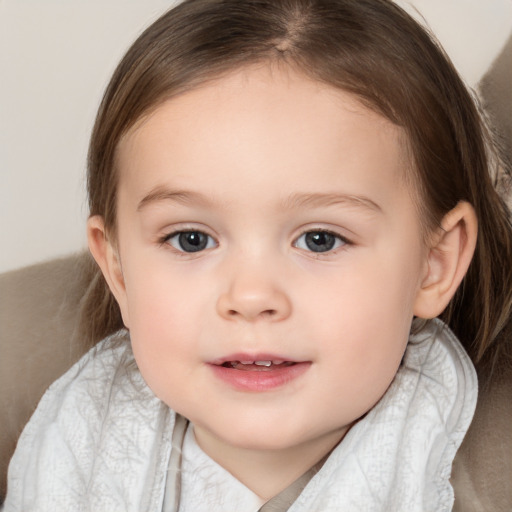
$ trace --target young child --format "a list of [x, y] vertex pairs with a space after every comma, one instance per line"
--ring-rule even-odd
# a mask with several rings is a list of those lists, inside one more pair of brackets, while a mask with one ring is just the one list
[[188, 0], [167, 13], [146, 30], [123, 58], [105, 94], [91, 140], [88, 181], [90, 198], [89, 245], [106, 281], [89, 307], [92, 336], [109, 335], [48, 390], [22, 435], [10, 467], [6, 510], [174, 511], [450, 511], [455, 499], [449, 481], [453, 459], [471, 421], [478, 396], [474, 361], [492, 365], [507, 343], [510, 313], [512, 237], [507, 212], [493, 187], [485, 131], [473, 102], [446, 57], [415, 22], [388, 0]]

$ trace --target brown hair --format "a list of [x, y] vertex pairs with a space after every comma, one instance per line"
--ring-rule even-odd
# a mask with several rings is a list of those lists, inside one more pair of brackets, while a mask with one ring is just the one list
[[[187, 0], [165, 14], [147, 29], [130, 48], [113, 75], [100, 107], [90, 144], [88, 175], [90, 214], [103, 216], [109, 236], [116, 237], [116, 149], [121, 138], [133, 125], [167, 99], [242, 66], [262, 61], [285, 62], [314, 79], [354, 94], [366, 105], [405, 129], [413, 162], [412, 179], [421, 199], [418, 207], [423, 224], [430, 230], [438, 227], [443, 216], [461, 200], [469, 201], [475, 209], [480, 224], [476, 252], [463, 283], [442, 317], [457, 334], [474, 360], [479, 361], [492, 352], [496, 358], [506, 342], [505, 336], [498, 336], [509, 323], [512, 291], [512, 232], [507, 210], [495, 191], [489, 167], [490, 158], [485, 127], [472, 99], [447, 57], [429, 35], [401, 9], [389, 0]], [[103, 280], [97, 280], [97, 288], [90, 298], [88, 308], [94, 341], [122, 326], [119, 311]]]

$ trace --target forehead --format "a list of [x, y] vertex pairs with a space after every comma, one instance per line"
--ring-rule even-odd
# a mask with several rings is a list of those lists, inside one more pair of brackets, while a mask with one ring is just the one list
[[[302, 180], [304, 187], [315, 188], [315, 182], [333, 181], [340, 185], [339, 165], [352, 171], [344, 174], [342, 186], [350, 190], [352, 177], [359, 182], [366, 181], [377, 194], [382, 181], [401, 186], [407, 163], [403, 131], [382, 116], [364, 106], [356, 97], [346, 92], [313, 80], [289, 68], [260, 65], [239, 70], [165, 102], [143, 119], [122, 138], [118, 150], [118, 165], [121, 188], [127, 188], [140, 197], [151, 187], [167, 184], [158, 182], [171, 180], [179, 186], [189, 178], [198, 179], [213, 192], [222, 190], [222, 181], [239, 182], [240, 188], [250, 194], [251, 188], [263, 174], [283, 190]], [[367, 167], [373, 167], [376, 172], [366, 173]]]

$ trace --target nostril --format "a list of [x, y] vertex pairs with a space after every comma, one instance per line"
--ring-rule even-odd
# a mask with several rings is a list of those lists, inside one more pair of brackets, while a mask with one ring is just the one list
[[[267, 309], [269, 310], [264, 310], [259, 313], [259, 315], [260, 316], [272, 317], [276, 315], [277, 314], [277, 310], [273, 309]], [[228, 316], [232, 317], [237, 316], [241, 314], [239, 311], [233, 309], [229, 309], [227, 312]], [[258, 316], [258, 315], [254, 315], [257, 316]]]

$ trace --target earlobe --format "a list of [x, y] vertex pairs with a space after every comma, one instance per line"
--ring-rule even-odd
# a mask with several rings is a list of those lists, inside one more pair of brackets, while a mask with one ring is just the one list
[[106, 281], [120, 308], [125, 326], [129, 328], [125, 284], [120, 260], [117, 249], [113, 243], [108, 239], [103, 219], [100, 215], [89, 217], [87, 224], [87, 234], [89, 250], [100, 268]]
[[460, 201], [456, 207], [446, 214], [442, 221], [440, 231], [435, 235], [427, 257], [427, 271], [416, 298], [414, 309], [415, 316], [422, 318], [433, 318], [442, 313], [455, 293], [469, 267], [476, 246], [478, 223], [474, 209], [468, 202]]

